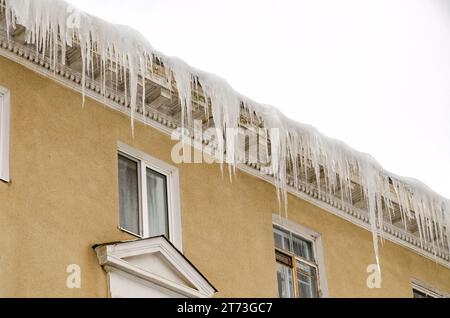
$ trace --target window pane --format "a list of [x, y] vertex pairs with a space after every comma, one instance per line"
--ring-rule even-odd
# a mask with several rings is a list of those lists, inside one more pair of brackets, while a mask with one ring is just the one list
[[293, 251], [295, 255], [309, 261], [314, 261], [314, 257], [313, 252], [312, 243], [303, 239], [300, 237], [293, 235], [292, 244], [293, 242]]
[[120, 215], [120, 227], [135, 234], [140, 234], [139, 223], [139, 197], [138, 190], [139, 192], [138, 175], [138, 163], [125, 157], [119, 155], [119, 193]]
[[302, 262], [297, 262], [297, 281], [299, 292], [299, 298], [318, 298], [317, 279], [317, 274], [315, 268], [306, 264], [300, 263]]
[[292, 251], [291, 246], [291, 242], [290, 235], [288, 232], [281, 229], [275, 226], [274, 230], [274, 234], [275, 246], [280, 249], [282, 249], [288, 251]]
[[155, 236], [164, 235], [169, 239], [168, 222], [168, 209], [167, 186], [167, 177], [157, 172], [147, 168], [147, 198], [149, 214], [149, 236]]
[[278, 248], [282, 249], [283, 244], [282, 239], [283, 241], [282, 234], [277, 231], [277, 229], [275, 229], [274, 232], [274, 236], [275, 246]]
[[279, 263], [277, 263], [277, 277], [278, 283], [279, 297], [282, 298], [294, 298], [294, 289], [293, 280], [292, 269], [289, 267]]

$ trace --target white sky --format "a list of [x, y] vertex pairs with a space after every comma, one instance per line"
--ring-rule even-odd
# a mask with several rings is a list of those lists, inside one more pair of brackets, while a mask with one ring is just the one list
[[387, 169], [397, 174], [422, 180], [435, 190], [450, 199], [450, 1], [436, 0], [218, 0], [69, 0], [78, 7], [112, 22], [130, 25], [145, 35], [156, 49], [168, 55], [176, 55], [193, 66], [222, 76], [238, 91], [257, 101], [276, 106], [293, 119], [313, 125], [329, 136], [343, 140], [355, 149], [370, 153]]

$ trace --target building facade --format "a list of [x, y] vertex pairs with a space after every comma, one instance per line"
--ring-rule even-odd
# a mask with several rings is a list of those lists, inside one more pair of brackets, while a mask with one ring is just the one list
[[[312, 297], [441, 297], [450, 293], [450, 263], [447, 253], [437, 255], [417, 244], [418, 238], [399, 228], [389, 228], [380, 249], [381, 281], [374, 259], [372, 234], [368, 229], [366, 217], [310, 192], [289, 191], [287, 213], [280, 207], [275, 188], [268, 177], [259, 175], [251, 165], [242, 165], [230, 182], [225, 165], [223, 174], [219, 164], [199, 163], [174, 163], [173, 153], [180, 141], [170, 138], [174, 127], [169, 117], [150, 116], [147, 120], [135, 120], [134, 129], [130, 129], [130, 117], [120, 100], [102, 97], [94, 87], [88, 89], [83, 107], [80, 80], [76, 73], [76, 62], [56, 72], [45, 60], [27, 53], [18, 31], [17, 38], [8, 41], [4, 32], [0, 46], [0, 177], [0, 225], [0, 297]], [[164, 96], [161, 90], [152, 103]]]

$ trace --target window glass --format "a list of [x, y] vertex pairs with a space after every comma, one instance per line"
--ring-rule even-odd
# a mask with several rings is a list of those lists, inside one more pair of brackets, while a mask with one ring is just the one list
[[148, 168], [146, 169], [147, 187], [147, 198], [149, 217], [149, 236], [155, 236], [164, 235], [169, 239], [168, 222], [168, 209], [167, 186], [167, 178], [168, 177]]
[[[274, 237], [275, 245], [278, 250], [276, 252], [277, 270], [278, 286], [280, 297], [319, 298], [319, 290], [317, 269], [317, 265], [315, 261], [313, 242], [305, 239], [291, 232], [279, 227], [274, 226]], [[289, 284], [294, 283], [295, 288]], [[284, 254], [282, 251], [290, 252]]]
[[138, 163], [123, 156], [119, 155], [118, 165], [119, 167], [119, 194], [120, 216], [120, 227], [135, 234], [140, 234], [139, 219], [139, 188], [138, 167]]
[[277, 248], [285, 250], [290, 252], [292, 251], [291, 244], [290, 233], [281, 229], [275, 226], [274, 231], [274, 235], [275, 245]]
[[297, 262], [297, 281], [299, 292], [299, 298], [318, 298], [317, 279], [316, 269], [313, 267], [308, 265], [301, 262]]
[[279, 297], [282, 298], [294, 298], [295, 296], [294, 292], [294, 288], [292, 276], [292, 270], [290, 267], [280, 263], [277, 263], [277, 277], [278, 285]]
[[312, 243], [301, 238], [293, 234], [292, 239], [293, 253], [297, 256], [309, 261], [313, 261], [314, 259], [313, 252]]

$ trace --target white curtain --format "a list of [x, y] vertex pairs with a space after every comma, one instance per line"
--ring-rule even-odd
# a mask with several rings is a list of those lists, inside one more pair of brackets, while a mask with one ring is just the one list
[[168, 209], [167, 186], [167, 177], [157, 172], [147, 168], [147, 199], [149, 214], [149, 231], [150, 236], [155, 236], [164, 235], [169, 239], [168, 222]]
[[120, 220], [120, 227], [135, 234], [140, 234], [139, 221], [139, 200], [138, 169], [138, 163], [122, 156], [119, 156], [119, 186]]

